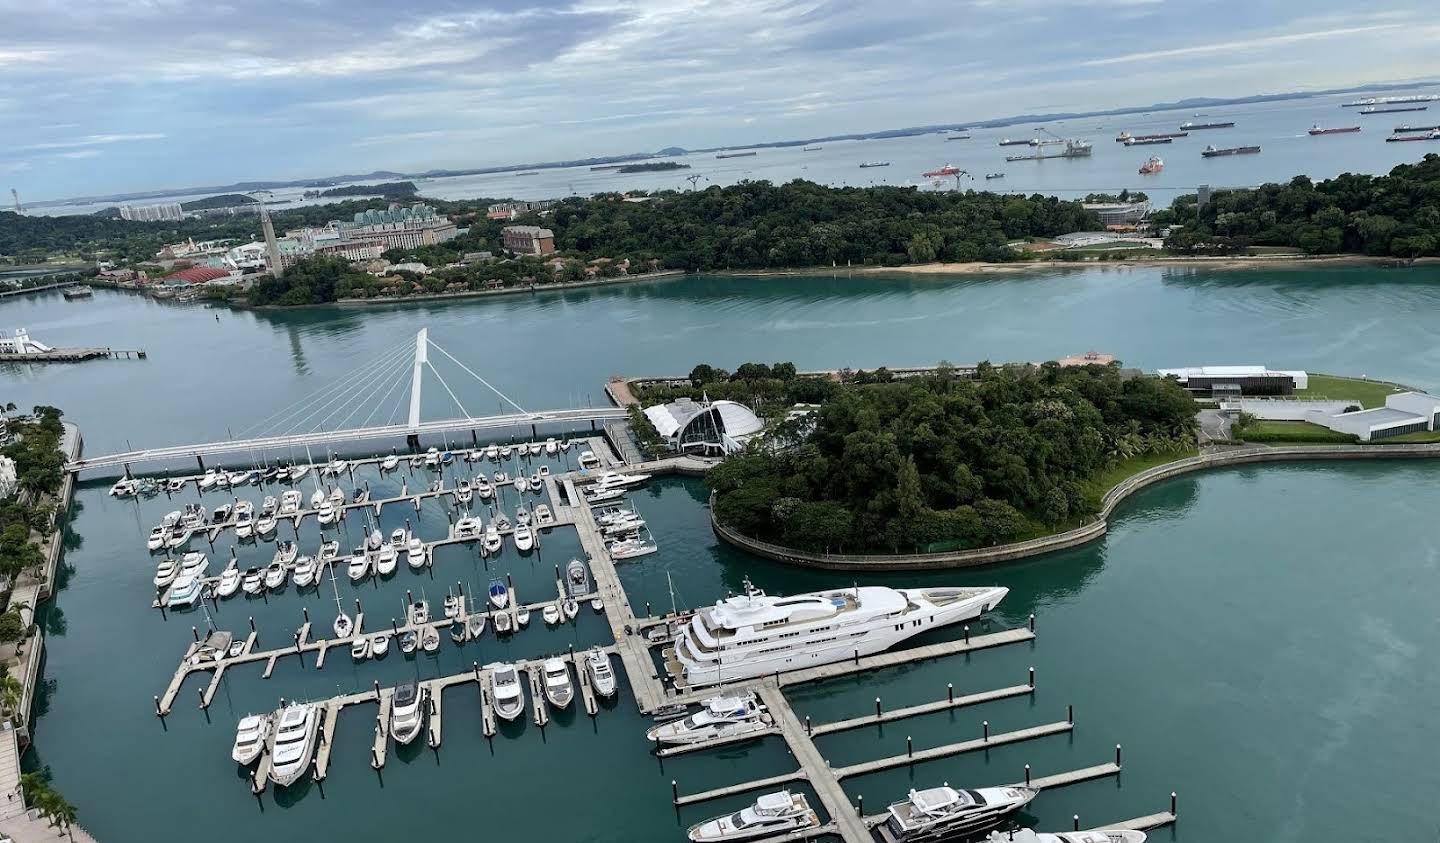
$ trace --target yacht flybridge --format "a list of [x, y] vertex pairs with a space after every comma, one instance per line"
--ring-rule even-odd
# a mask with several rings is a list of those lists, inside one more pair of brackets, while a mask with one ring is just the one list
[[958, 789], [943, 786], [921, 790], [911, 789], [906, 799], [889, 806], [885, 822], [878, 828], [881, 838], [889, 843], [949, 839], [981, 832], [997, 824], [1008, 814], [1025, 806], [1040, 792], [1036, 788], [1013, 786], [972, 789]]
[[681, 685], [692, 687], [735, 681], [825, 664], [881, 652], [913, 636], [935, 628], [976, 618], [999, 604], [1009, 592], [1005, 587], [947, 587], [908, 589], [868, 586], [802, 594], [787, 597], [769, 596], [745, 580], [745, 594], [718, 601], [712, 606], [700, 609], [679, 632], [672, 650], [667, 651], [667, 667]]
[[759, 704], [752, 693], [741, 696], [715, 697], [704, 700], [702, 709], [691, 715], [655, 726], [647, 731], [647, 738], [655, 743], [680, 745], [703, 743], [764, 731], [770, 727], [772, 721], [764, 706]]

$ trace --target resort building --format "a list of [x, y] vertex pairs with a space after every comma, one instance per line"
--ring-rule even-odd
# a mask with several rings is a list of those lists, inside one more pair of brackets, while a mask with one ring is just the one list
[[1083, 203], [1083, 209], [1095, 212], [1104, 226], [1133, 226], [1143, 221], [1150, 214], [1151, 206], [1149, 201], [1133, 203]]
[[505, 249], [517, 254], [536, 255], [552, 254], [555, 250], [553, 233], [550, 229], [534, 226], [523, 225], [519, 226], [507, 226], [502, 229], [502, 244]]
[[423, 204], [408, 207], [393, 205], [386, 210], [374, 209], [356, 213], [350, 222], [333, 222], [326, 228], [335, 230], [337, 240], [358, 241], [382, 246], [382, 251], [390, 249], [409, 249], [446, 242], [458, 236], [461, 232], [449, 218], [437, 213], [434, 208]]
[[508, 219], [512, 220], [521, 215], [528, 213], [542, 213], [557, 204], [557, 200], [541, 200], [528, 202], [510, 202], [491, 204], [487, 210], [487, 219], [493, 220]]
[[1156, 370], [1159, 377], [1174, 377], [1192, 394], [1202, 397], [1223, 397], [1291, 395], [1296, 390], [1305, 390], [1308, 386], [1308, 374], [1303, 371], [1275, 371], [1263, 366], [1200, 366], [1163, 369]]
[[763, 424], [748, 407], [733, 401], [695, 401], [689, 398], [682, 398], [668, 404], [651, 406], [643, 411], [660, 435], [675, 451], [717, 455], [728, 454], [743, 448], [747, 442], [762, 430]]
[[151, 205], [121, 205], [120, 210], [120, 215], [123, 220], [138, 221], [180, 221], [185, 215], [179, 203], [162, 203]]
[[1387, 395], [1385, 407], [1326, 416], [1312, 417], [1306, 420], [1323, 425], [1338, 432], [1354, 434], [1362, 441], [1370, 441], [1440, 428], [1440, 397], [1418, 392], [1403, 392]]

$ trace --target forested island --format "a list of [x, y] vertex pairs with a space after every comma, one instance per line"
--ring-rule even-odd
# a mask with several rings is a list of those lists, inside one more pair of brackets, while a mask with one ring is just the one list
[[[807, 416], [782, 422], [763, 440], [712, 468], [706, 479], [715, 493], [714, 514], [721, 523], [748, 536], [807, 551], [846, 553], [912, 553], [981, 547], [1038, 536], [1073, 526], [1098, 511], [1102, 494], [1117, 474], [1192, 452], [1195, 439], [1195, 401], [1172, 379], [1125, 375], [1117, 366], [1062, 367], [1053, 362], [1037, 366], [980, 366], [971, 378], [941, 364], [935, 374], [896, 380], [883, 370], [857, 374], [823, 389], [819, 408]], [[719, 379], [696, 386], [694, 393], [769, 396], [772, 407], [794, 398], [794, 385], [811, 379], [795, 375], [793, 366], [759, 367], [751, 363], [749, 384], [743, 366], [733, 376], [708, 367], [699, 376]]]
[[257, 204], [258, 200], [251, 196], [242, 194], [221, 194], [181, 203], [181, 208], [186, 212], [231, 207], [239, 207]]
[[306, 198], [350, 197], [375, 196], [393, 200], [411, 199], [417, 196], [419, 190], [412, 181], [399, 181], [368, 185], [350, 185], [320, 190], [305, 191]]
[[1302, 175], [1285, 184], [1267, 184], [1255, 189], [1217, 192], [1198, 214], [1195, 195], [1180, 195], [1172, 206], [1151, 216], [1156, 229], [1177, 225], [1165, 241], [1166, 248], [1184, 254], [1236, 254], [1252, 246], [1291, 246], [1316, 255], [1349, 253], [1404, 258], [1440, 255], [1440, 156], [1431, 153], [1415, 164], [1401, 164], [1382, 176], [1345, 174], [1316, 183]]
[[617, 172], [622, 174], [670, 171], [691, 168], [691, 165], [674, 162], [653, 162], [651, 163], [641, 163], [625, 165], [618, 168]]

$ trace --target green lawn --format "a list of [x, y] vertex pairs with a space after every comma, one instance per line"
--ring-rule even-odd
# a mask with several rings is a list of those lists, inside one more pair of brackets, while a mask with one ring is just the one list
[[1151, 468], [1197, 455], [1199, 450], [1193, 448], [1188, 450], [1161, 454], [1148, 454], [1121, 461], [1112, 468], [1095, 476], [1084, 484], [1086, 494], [1098, 502], [1110, 489], [1129, 477]]
[[1310, 374], [1308, 380], [1308, 388], [1304, 390], [1296, 390], [1294, 394], [1295, 398], [1339, 400], [1357, 400], [1364, 408], [1369, 409], [1384, 406], [1386, 396], [1395, 392], [1395, 388], [1388, 384], [1362, 380], [1324, 375]]
[[1334, 431], [1324, 427], [1303, 421], [1263, 420], [1255, 420], [1248, 425], [1237, 435], [1243, 440], [1253, 442], [1293, 443], [1306, 444], [1348, 444], [1356, 441], [1354, 436]]

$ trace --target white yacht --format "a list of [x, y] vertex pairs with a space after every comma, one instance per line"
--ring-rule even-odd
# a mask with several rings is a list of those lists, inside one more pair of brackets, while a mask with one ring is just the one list
[[174, 582], [180, 573], [180, 566], [177, 560], [167, 557], [159, 561], [154, 579], [154, 584], [157, 589], [162, 589]]
[[712, 819], [692, 826], [687, 833], [690, 841], [737, 841], [781, 836], [793, 832], [815, 827], [820, 824], [816, 812], [809, 807], [804, 795], [781, 791], [760, 796], [753, 804], [734, 813]]
[[381, 576], [388, 576], [394, 573], [397, 567], [397, 553], [394, 547], [387, 545], [383, 545], [379, 550], [374, 553], [376, 569]]
[[266, 514], [259, 517], [255, 522], [254, 531], [255, 535], [261, 537], [266, 537], [271, 535], [275, 532], [277, 525], [277, 516], [273, 514]]
[[946, 839], [974, 834], [996, 825], [1007, 815], [1025, 806], [1040, 792], [1036, 788], [1013, 786], [973, 789], [955, 789], [947, 785], [923, 790], [911, 789], [906, 799], [889, 806], [885, 822], [879, 829], [882, 838], [890, 843]]
[[270, 779], [280, 786], [288, 786], [298, 780], [308, 767], [314, 751], [320, 711], [313, 705], [297, 703], [292, 703], [280, 711], [277, 718], [271, 758]]
[[198, 481], [198, 486], [200, 490], [205, 491], [213, 488], [217, 485], [218, 479], [218, 473], [213, 469], [207, 469], [205, 473]]
[[628, 474], [613, 472], [604, 472], [596, 481], [595, 485], [606, 488], [621, 488], [639, 485], [650, 479], [651, 475], [647, 474]]
[[473, 498], [473, 489], [469, 479], [463, 478], [458, 483], [455, 490], [455, 497], [458, 503], [463, 504], [469, 504]]
[[381, 463], [380, 468], [381, 472], [388, 472], [397, 469], [399, 464], [399, 457], [395, 454], [391, 454], [385, 458]]
[[658, 546], [655, 542], [642, 539], [636, 535], [629, 538], [613, 541], [607, 544], [607, 550], [614, 561], [621, 561], [636, 558], [657, 552]]
[[323, 526], [327, 526], [335, 523], [336, 517], [336, 511], [333, 504], [327, 499], [319, 504], [317, 510], [317, 521]]
[[543, 682], [546, 699], [557, 708], [567, 708], [574, 697], [574, 689], [566, 663], [562, 658], [552, 658], [545, 661], [543, 665]]
[[588, 652], [585, 662], [592, 686], [599, 695], [606, 698], [613, 697], [617, 689], [617, 680], [608, 655], [596, 645]]
[[265, 747], [271, 727], [272, 715], [249, 715], [240, 719], [232, 751], [232, 758], [236, 763], [247, 766], [257, 759]]
[[482, 546], [486, 554], [492, 554], [500, 551], [503, 546], [503, 539], [493, 521], [485, 530]]
[[310, 497], [310, 509], [319, 509], [324, 502], [328, 499], [328, 495], [324, 490], [317, 487]]
[[294, 572], [294, 582], [298, 588], [305, 588], [316, 584], [319, 572], [319, 565], [310, 555], [297, 557]]
[[534, 539], [533, 532], [528, 524], [520, 524], [514, 530], [513, 537], [517, 550], [522, 551], [530, 551], [534, 546]]
[[454, 538], [462, 540], [474, 540], [480, 538], [481, 534], [481, 523], [480, 519], [469, 516], [460, 518], [455, 524], [454, 529]]
[[547, 438], [544, 444], [544, 451], [546, 455], [551, 456], [557, 455], [558, 447], [557, 441], [553, 438]]
[[236, 564], [232, 561], [221, 574], [217, 586], [217, 592], [220, 597], [227, 598], [234, 595], [239, 589], [241, 582], [241, 573]]
[[203, 590], [203, 581], [199, 576], [182, 574], [174, 581], [167, 598], [167, 607], [172, 608], [183, 606], [193, 606], [201, 599]]
[[713, 606], [698, 610], [680, 631], [667, 661], [674, 676], [690, 687], [771, 675], [777, 672], [816, 666], [881, 652], [921, 632], [976, 618], [998, 605], [1009, 592], [1005, 587], [944, 587], [909, 589], [869, 586], [778, 597], [768, 596], [745, 580], [745, 594], [717, 601]]
[[232, 515], [235, 521], [235, 528], [237, 537], [242, 539], [250, 537], [254, 532], [255, 525], [253, 504], [249, 501], [240, 501], [235, 504]]
[[587, 470], [592, 470], [600, 466], [600, 459], [592, 450], [585, 450], [580, 454], [578, 459], [580, 467]]
[[397, 687], [392, 695], [391, 720], [391, 732], [398, 744], [409, 744], [421, 732], [424, 719], [422, 708], [423, 697], [416, 682], [407, 682]]
[[371, 570], [371, 561], [363, 547], [357, 547], [349, 559], [348, 566], [348, 576], [351, 581], [360, 581], [369, 575]]
[[286, 515], [292, 515], [300, 511], [303, 500], [303, 496], [301, 492], [292, 489], [282, 493], [278, 513], [283, 516]]
[[288, 573], [287, 567], [282, 563], [275, 561], [265, 568], [264, 577], [264, 584], [267, 590], [276, 590], [280, 588], [285, 584]]
[[992, 831], [988, 839], [988, 843], [1043, 843], [1144, 843], [1148, 836], [1141, 831], [1118, 829], [1096, 829], [1092, 830], [1052, 833], [1042, 833], [1029, 829], [1018, 829], [1008, 832]]
[[427, 552], [425, 546], [417, 539], [413, 539], [407, 549], [407, 564], [413, 570], [419, 570], [425, 567], [427, 560]]
[[259, 594], [263, 589], [263, 573], [259, 568], [251, 567], [244, 572], [241, 582], [241, 589], [247, 594], [252, 595]]
[[694, 744], [759, 732], [769, 728], [772, 721], [764, 706], [758, 702], [753, 694], [713, 697], [703, 701], [701, 710], [680, 719], [659, 724], [647, 730], [646, 737], [656, 743], [677, 745]]
[[167, 527], [161, 526], [155, 526], [149, 534], [147, 541], [147, 549], [152, 551], [161, 549], [164, 545], [166, 540], [170, 536], [170, 531]]
[[180, 576], [193, 576], [199, 578], [203, 577], [208, 571], [208, 556], [199, 552], [192, 551], [184, 553], [181, 560]]

